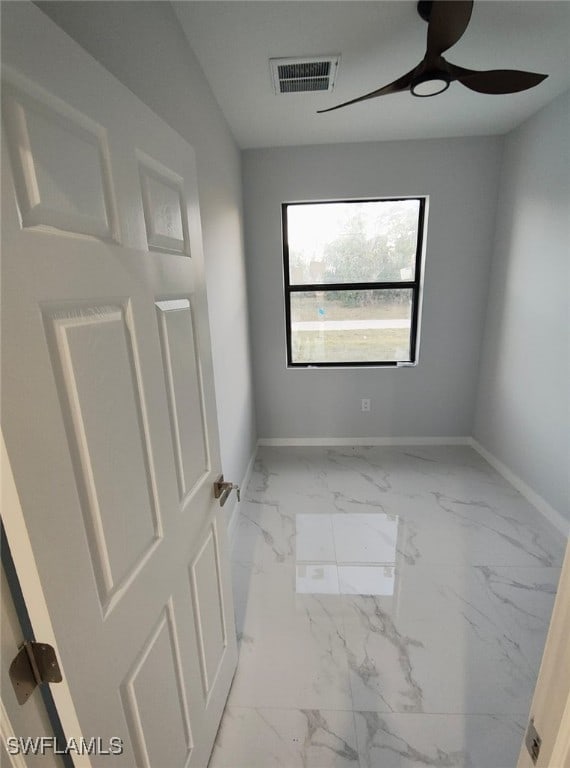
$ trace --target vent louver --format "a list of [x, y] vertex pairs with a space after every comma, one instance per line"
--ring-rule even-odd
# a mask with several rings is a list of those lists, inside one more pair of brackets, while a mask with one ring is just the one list
[[339, 62], [339, 56], [322, 57], [275, 59], [270, 59], [270, 64], [275, 94], [310, 92], [320, 91], [329, 92], [333, 90], [335, 78]]

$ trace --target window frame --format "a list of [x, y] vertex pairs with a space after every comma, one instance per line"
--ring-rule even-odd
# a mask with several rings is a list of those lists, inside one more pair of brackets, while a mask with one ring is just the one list
[[[422, 196], [365, 198], [282, 202], [281, 207], [285, 315], [287, 368], [298, 369], [394, 367], [411, 367], [417, 365], [419, 346], [419, 314], [423, 284], [423, 264], [425, 217], [427, 197]], [[414, 279], [406, 281], [377, 281], [330, 283], [311, 283], [291, 285], [290, 280], [288, 229], [287, 211], [289, 207], [311, 205], [349, 204], [353, 203], [406, 201], [417, 200], [419, 204], [417, 237], [415, 258]], [[328, 362], [293, 362], [292, 355], [291, 299], [291, 294], [316, 291], [392, 290], [390, 289], [412, 289], [412, 303], [410, 337], [410, 361], [350, 361]]]

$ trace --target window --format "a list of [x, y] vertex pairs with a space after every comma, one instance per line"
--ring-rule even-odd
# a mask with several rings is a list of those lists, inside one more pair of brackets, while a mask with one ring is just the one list
[[356, 200], [336, 202], [286, 203], [282, 205], [285, 300], [288, 367], [361, 366], [393, 366], [416, 363], [417, 350], [422, 246], [425, 198], [400, 199]]

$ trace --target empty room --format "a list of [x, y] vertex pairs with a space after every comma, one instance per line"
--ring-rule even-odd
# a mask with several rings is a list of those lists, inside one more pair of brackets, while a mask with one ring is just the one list
[[23, 768], [570, 768], [570, 332], [570, 3], [566, 0], [97, 0], [2, 0], [1, 390], [2, 480], [1, 765]]

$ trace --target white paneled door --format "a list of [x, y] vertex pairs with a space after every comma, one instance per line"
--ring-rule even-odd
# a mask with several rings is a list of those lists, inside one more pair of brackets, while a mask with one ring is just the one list
[[[155, 768], [205, 767], [235, 669], [236, 651], [225, 523], [212, 489], [220, 468], [195, 162], [192, 148], [30, 3], [3, 4], [2, 309], [2, 428], [22, 511], [5, 510], [6, 528], [18, 571], [36, 568], [81, 734], [70, 732], [74, 720], [62, 716], [66, 737], [99, 737], [104, 747], [112, 737], [123, 739], [123, 755], [90, 757], [91, 765]], [[39, 610], [32, 597], [28, 606], [33, 621]], [[13, 534], [26, 526], [27, 540]]]

